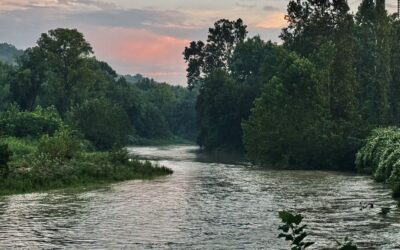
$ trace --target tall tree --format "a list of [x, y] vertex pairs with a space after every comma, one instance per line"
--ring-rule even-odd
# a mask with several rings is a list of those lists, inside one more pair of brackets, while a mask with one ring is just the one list
[[[291, 0], [288, 5], [288, 10], [287, 19], [290, 25], [283, 30], [281, 37], [284, 41], [284, 46], [308, 58], [316, 64], [320, 71], [326, 72], [325, 82], [326, 94], [329, 101], [329, 107], [331, 118], [336, 122], [346, 121], [350, 122], [358, 117], [357, 112], [357, 83], [353, 60], [354, 56], [354, 41], [353, 36], [354, 24], [352, 15], [349, 12], [350, 9], [346, 0]], [[324, 51], [328, 46], [332, 50], [330, 63], [319, 64], [319, 55], [323, 55]]]
[[249, 120], [243, 123], [244, 136], [243, 138], [249, 159], [255, 163], [264, 164], [276, 164], [281, 167], [290, 166], [315, 167], [320, 164], [321, 156], [320, 151], [326, 141], [322, 138], [326, 137], [325, 125], [323, 87], [319, 80], [317, 68], [310, 61], [295, 54], [288, 52], [282, 62], [279, 72], [267, 84], [260, 98], [255, 101], [255, 106], [252, 110]]
[[390, 72], [390, 28], [391, 30], [390, 20], [385, 9], [385, 0], [377, 0], [375, 5], [374, 0], [363, 0], [356, 15], [356, 22], [357, 28], [356, 32], [357, 46], [356, 60], [357, 76], [360, 87], [361, 114], [365, 120], [372, 124], [377, 125], [387, 124], [390, 106], [389, 103], [388, 93], [391, 79]]
[[400, 124], [400, 97], [399, 99], [400, 93], [400, 41], [400, 20], [396, 19], [398, 20], [393, 20], [392, 29], [392, 36], [391, 44], [392, 42], [391, 51], [391, 80], [390, 91], [391, 123], [397, 126]]
[[15, 102], [19, 105], [21, 109], [29, 111], [33, 111], [38, 98], [42, 87], [47, 81], [46, 75], [47, 69], [43, 52], [37, 47], [26, 49], [26, 51], [23, 54], [18, 60], [18, 64], [19, 68], [15, 73], [12, 80], [11, 89], [12, 97]]
[[74, 29], [60, 29], [51, 30], [47, 33], [42, 34], [37, 43], [39, 48], [44, 55], [47, 64], [52, 66], [48, 68], [48, 91], [54, 94], [47, 96], [49, 99], [54, 101], [55, 105], [62, 116], [69, 109], [76, 99], [79, 99], [83, 93], [87, 90], [87, 85], [84, 84], [90, 82], [90, 74], [87, 73], [87, 58], [93, 53], [92, 48], [88, 42], [84, 38], [83, 34]]
[[192, 41], [189, 46], [185, 48], [183, 53], [185, 61], [188, 65], [187, 70], [188, 87], [192, 88], [200, 84], [203, 78], [216, 70], [228, 70], [229, 61], [235, 48], [239, 43], [243, 42], [247, 34], [247, 27], [241, 19], [234, 21], [230, 21], [225, 19], [221, 19], [214, 24], [214, 27], [209, 29], [208, 39], [206, 43], [199, 41]]

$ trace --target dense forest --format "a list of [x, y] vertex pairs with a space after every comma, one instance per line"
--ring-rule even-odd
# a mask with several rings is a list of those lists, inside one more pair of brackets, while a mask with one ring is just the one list
[[[253, 163], [282, 168], [306, 168], [355, 170], [356, 153], [365, 143], [372, 130], [379, 127], [398, 126], [400, 121], [400, 22], [397, 15], [391, 15], [385, 10], [385, 0], [363, 0], [356, 13], [352, 14], [346, 0], [333, 1], [291, 0], [288, 5], [286, 19], [289, 25], [282, 30], [280, 37], [283, 41], [281, 45], [264, 41], [259, 36], [247, 38], [247, 27], [240, 18], [236, 21], [220, 20], [210, 29], [206, 41], [192, 41], [183, 53], [187, 66], [188, 88], [198, 89], [199, 95], [196, 108], [198, 117], [199, 134], [197, 139], [200, 146], [209, 151], [223, 151], [244, 152]], [[399, 187], [398, 177], [392, 179], [395, 186]], [[390, 167], [386, 175], [397, 174]]]
[[[91, 47], [77, 30], [57, 29], [41, 36], [36, 47], [29, 48], [21, 55], [12, 45], [4, 45], [3, 48], [11, 48], [4, 53], [0, 50], [0, 61], [3, 57], [8, 59], [0, 63], [0, 112], [4, 111], [2, 117], [11, 109], [16, 108], [24, 112], [32, 112], [36, 109], [54, 107], [65, 122], [78, 131], [98, 148], [103, 149], [109, 149], [115, 144], [121, 145], [142, 143], [148, 140], [193, 140], [196, 135], [195, 102], [197, 95], [195, 91], [189, 91], [185, 88], [157, 82], [153, 80], [139, 75], [135, 76], [119, 76], [107, 63], [99, 61], [95, 58]], [[8, 63], [13, 61], [17, 63]]]

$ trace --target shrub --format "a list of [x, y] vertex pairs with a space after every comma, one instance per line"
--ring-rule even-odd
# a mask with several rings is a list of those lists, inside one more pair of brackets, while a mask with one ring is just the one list
[[45, 109], [38, 107], [32, 112], [28, 112], [20, 111], [17, 106], [12, 106], [9, 110], [0, 114], [0, 130], [3, 135], [11, 136], [20, 138], [29, 136], [33, 137], [37, 137], [46, 134], [53, 134], [63, 126], [62, 121], [57, 112], [55, 108], [52, 107]]
[[17, 159], [22, 157], [22, 156], [35, 153], [37, 148], [37, 140], [31, 140], [27, 138], [6, 137], [1, 139], [2, 142], [8, 145], [9, 150], [12, 152], [13, 159]]
[[128, 151], [124, 148], [115, 148], [108, 153], [108, 158], [110, 162], [114, 163], [125, 164], [129, 162], [129, 155]]
[[400, 196], [400, 129], [395, 127], [390, 127], [388, 128], [382, 128], [374, 130], [371, 135], [367, 140], [365, 146], [356, 154], [356, 166], [359, 171], [363, 173], [372, 174], [372, 175], [376, 181], [388, 183], [392, 188], [394, 196]]
[[64, 129], [55, 133], [53, 136], [46, 135], [41, 138], [38, 147], [38, 155], [42, 154], [47, 155], [51, 158], [60, 160], [71, 159], [80, 151], [80, 142], [78, 138], [68, 129]]

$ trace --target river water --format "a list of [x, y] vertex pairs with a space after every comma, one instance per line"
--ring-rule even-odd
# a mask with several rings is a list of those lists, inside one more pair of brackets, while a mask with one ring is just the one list
[[[0, 249], [24, 248], [29, 249], [221, 249], [289, 249], [287, 243], [277, 238], [280, 221], [277, 217], [278, 211], [285, 209], [292, 210], [303, 214], [308, 225], [309, 238], [318, 242], [312, 249], [328, 249], [335, 246], [335, 240], [350, 236], [359, 245], [360, 249], [400, 249], [400, 211], [395, 201], [391, 199], [389, 190], [366, 177], [349, 174], [320, 171], [282, 171], [259, 169], [240, 162], [220, 163], [227, 162], [196, 155], [194, 146], [169, 146], [167, 147], [140, 147], [128, 149], [134, 154], [157, 162], [174, 170], [173, 175], [149, 181], [130, 181], [95, 190], [80, 193], [56, 192], [37, 194], [17, 195], [0, 198]], [[393, 207], [388, 216], [379, 215], [380, 207]], [[373, 202], [375, 206], [371, 209], [360, 210], [360, 203]]]

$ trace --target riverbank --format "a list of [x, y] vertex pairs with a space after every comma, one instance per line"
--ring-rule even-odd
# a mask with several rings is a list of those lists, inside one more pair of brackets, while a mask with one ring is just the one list
[[2, 153], [3, 159], [8, 158], [7, 164], [0, 164], [0, 195], [5, 195], [46, 191], [56, 189], [75, 188], [88, 187], [113, 183], [122, 181], [138, 179], [152, 179], [161, 176], [172, 174], [173, 170], [153, 164], [148, 161], [142, 161], [132, 156], [124, 149], [117, 149], [107, 152], [91, 152], [84, 149], [81, 142], [68, 132], [60, 132], [51, 137], [45, 137], [39, 140], [11, 138], [2, 138]]
[[180, 137], [174, 136], [162, 138], [155, 139], [139, 138], [135, 138], [132, 142], [131, 140], [130, 146], [159, 146], [178, 145], [193, 145], [197, 144], [193, 141]]

